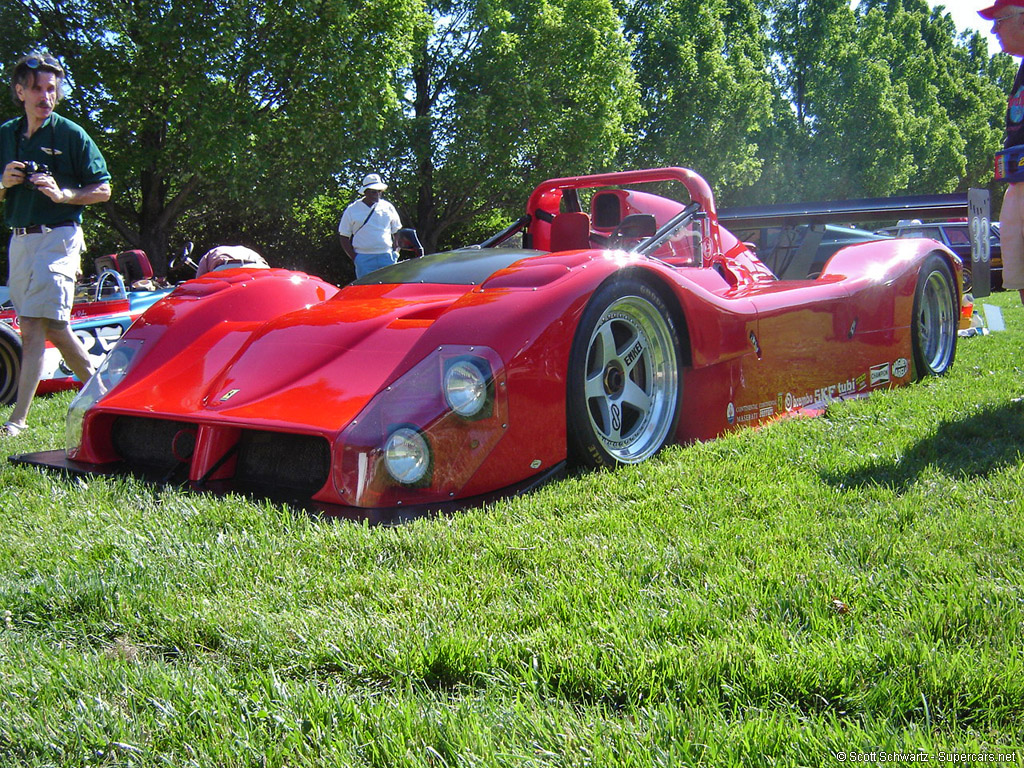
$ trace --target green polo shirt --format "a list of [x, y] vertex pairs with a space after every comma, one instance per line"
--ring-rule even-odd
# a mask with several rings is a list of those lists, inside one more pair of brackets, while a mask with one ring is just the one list
[[[79, 125], [53, 112], [30, 138], [24, 136], [26, 118], [22, 116], [0, 125], [0, 170], [13, 160], [31, 160], [47, 166], [60, 188], [78, 188], [111, 181], [104, 158], [91, 138]], [[40, 192], [23, 184], [7, 189], [5, 199], [5, 222], [8, 227], [24, 227], [36, 225], [52, 225], [69, 221], [80, 222], [83, 206], [55, 203]]]

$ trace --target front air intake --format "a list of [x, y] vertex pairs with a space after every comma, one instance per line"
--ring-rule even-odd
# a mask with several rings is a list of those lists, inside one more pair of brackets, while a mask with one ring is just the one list
[[190, 460], [195, 443], [196, 425], [178, 421], [124, 416], [115, 419], [112, 429], [112, 440], [115, 451], [130, 468], [143, 471], [167, 472]]
[[328, 480], [330, 469], [330, 444], [324, 437], [286, 433], [244, 430], [239, 443], [235, 483], [242, 487], [295, 494], [308, 498], [321, 489]]

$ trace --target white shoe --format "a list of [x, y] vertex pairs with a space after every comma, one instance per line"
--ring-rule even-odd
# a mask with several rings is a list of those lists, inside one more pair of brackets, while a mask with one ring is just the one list
[[15, 437], [25, 430], [27, 426], [26, 424], [20, 424], [10, 421], [3, 423], [3, 425], [0, 429], [0, 435], [7, 437]]

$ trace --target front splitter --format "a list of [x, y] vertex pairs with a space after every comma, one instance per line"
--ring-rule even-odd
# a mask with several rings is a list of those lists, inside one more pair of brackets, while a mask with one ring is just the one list
[[160, 487], [186, 488], [194, 492], [221, 495], [236, 493], [256, 500], [263, 499], [288, 506], [318, 516], [351, 520], [372, 525], [395, 525], [433, 515], [443, 515], [464, 509], [482, 506], [528, 493], [547, 483], [565, 476], [567, 463], [562, 462], [519, 483], [482, 495], [432, 504], [402, 505], [385, 508], [364, 508], [330, 504], [299, 498], [282, 489], [264, 488], [257, 489], [241, 488], [227, 481], [212, 481], [202, 485], [171, 480], [167, 471], [134, 469], [122, 462], [91, 464], [69, 459], [63, 449], [11, 455], [8, 460], [16, 465], [30, 466], [71, 476], [133, 476]]

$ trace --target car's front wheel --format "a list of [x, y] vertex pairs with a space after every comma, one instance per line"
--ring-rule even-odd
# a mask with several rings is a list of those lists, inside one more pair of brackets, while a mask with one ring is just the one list
[[915, 292], [911, 327], [916, 378], [920, 380], [926, 376], [943, 374], [952, 366], [955, 356], [959, 318], [959, 310], [952, 270], [944, 259], [936, 255], [930, 255], [924, 262], [918, 276]]
[[648, 284], [633, 278], [611, 280], [598, 289], [586, 307], [575, 335], [569, 362], [567, 394], [568, 447], [570, 459], [583, 466], [606, 467], [643, 461], [661, 449], [674, 435], [680, 408], [680, 344], [677, 330], [665, 302]]
[[4, 324], [0, 324], [0, 405], [7, 405], [13, 403], [16, 398], [21, 367], [21, 355], [22, 347], [21, 340], [17, 333]]

